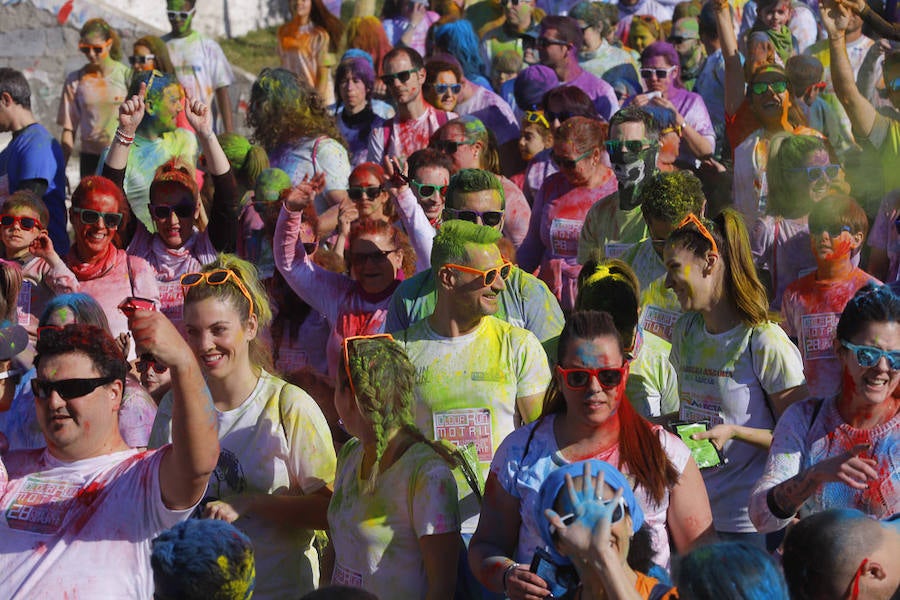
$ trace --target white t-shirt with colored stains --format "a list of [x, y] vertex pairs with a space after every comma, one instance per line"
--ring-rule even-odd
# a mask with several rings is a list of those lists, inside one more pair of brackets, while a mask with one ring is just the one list
[[160, 462], [168, 450], [146, 451], [129, 450], [73, 462], [61, 462], [44, 449], [9, 452], [3, 458], [9, 473], [9, 482], [0, 497], [0, 597], [8, 599], [57, 598], [130, 598], [150, 600], [154, 592], [153, 577], [149, 559], [151, 540], [164, 530], [187, 518], [193, 509], [169, 510], [163, 503], [159, 479]]
[[[766, 396], [784, 391], [804, 383], [802, 360], [798, 349], [776, 323], [768, 322], [751, 328], [742, 324], [722, 333], [709, 334], [700, 313], [690, 312], [683, 315], [677, 322], [673, 331], [670, 360], [677, 370], [680, 396], [680, 419], [693, 422], [708, 420], [711, 426], [724, 423], [772, 430], [775, 424], [774, 415]], [[766, 460], [766, 451], [741, 441], [729, 440], [722, 449], [728, 463], [701, 471], [708, 491], [715, 526], [718, 531], [752, 533], [757, 531], [749, 519], [747, 507], [751, 489], [762, 474]]]
[[393, 464], [378, 476], [371, 494], [364, 491], [365, 481], [360, 479], [360, 468], [363, 456], [363, 447], [356, 437], [343, 446], [338, 461], [339, 465], [334, 492], [328, 511], [330, 535], [335, 551], [335, 562], [332, 583], [366, 589], [381, 598], [425, 599], [429, 589], [419, 542], [421, 537], [460, 531], [460, 521], [456, 484], [447, 463], [424, 443], [414, 444]]
[[[272, 494], [305, 495], [312, 494], [333, 481], [336, 462], [329, 426], [315, 401], [302, 390], [262, 370], [255, 389], [240, 406], [228, 411], [216, 411], [219, 432], [220, 452], [218, 463], [207, 488], [206, 499], [224, 499], [237, 494]], [[255, 597], [292, 597], [312, 591], [317, 586], [319, 570], [316, 551], [312, 547], [313, 532], [286, 524], [276, 525], [256, 516], [238, 519], [233, 524], [249, 536], [254, 546], [257, 575]], [[171, 436], [172, 397], [170, 392], [161, 402], [149, 444], [154, 447], [167, 442]]]
[[[515, 429], [516, 399], [543, 393], [551, 380], [546, 354], [533, 333], [487, 315], [474, 331], [451, 339], [438, 335], [425, 318], [393, 336], [403, 346], [416, 370], [416, 424], [429, 439], [445, 439], [459, 445], [476, 444], [482, 471], [486, 477], [494, 452], [505, 437]], [[474, 532], [479, 508], [465, 479], [458, 477], [457, 484], [460, 494], [464, 533]], [[527, 422], [537, 418], [537, 414], [520, 415]]]

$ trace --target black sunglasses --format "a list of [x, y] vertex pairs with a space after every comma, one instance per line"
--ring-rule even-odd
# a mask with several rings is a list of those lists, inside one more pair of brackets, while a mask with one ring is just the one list
[[0, 218], [0, 226], [5, 227], [12, 227], [17, 221], [22, 230], [29, 231], [36, 227], [36, 228], [41, 229], [41, 224], [38, 219], [31, 217], [8, 215], [2, 215]]
[[449, 155], [455, 154], [461, 146], [474, 144], [473, 142], [465, 141], [460, 142], [445, 140], [437, 140], [431, 143], [431, 147]]
[[380, 77], [381, 81], [386, 85], [390, 85], [395, 79], [400, 81], [402, 83], [408, 82], [413, 73], [419, 72], [419, 69], [410, 69], [408, 70], [402, 71], [395, 73], [389, 74], [385, 74]]
[[482, 224], [491, 227], [495, 227], [499, 225], [504, 215], [504, 211], [479, 211], [468, 209], [464, 209], [444, 208], [443, 220], [450, 220], [454, 219], [463, 220], [478, 224], [479, 217]]
[[353, 266], [363, 267], [368, 261], [372, 261], [379, 263], [387, 259], [389, 255], [397, 251], [397, 247], [396, 249], [374, 251], [370, 252], [352, 252], [349, 254], [350, 262]]
[[168, 220], [173, 211], [177, 217], [184, 219], [193, 216], [196, 206], [191, 204], [182, 203], [174, 206], [166, 205], [150, 205], [150, 211], [153, 217], [158, 220]]
[[568, 158], [562, 157], [553, 152], [552, 151], [550, 156], [552, 161], [560, 168], [570, 170], [574, 169], [580, 161], [588, 157], [593, 153], [593, 149], [589, 149], [589, 150], [574, 158]]
[[351, 199], [357, 201], [362, 200], [364, 196], [370, 199], [376, 199], [383, 191], [383, 186], [375, 186], [361, 187], [353, 186], [348, 188], [347, 193]]
[[112, 229], [116, 228], [122, 223], [123, 217], [122, 213], [108, 213], [87, 209], [77, 207], [73, 207], [73, 211], [79, 218], [83, 224], [89, 225], [98, 223], [102, 216], [105, 226]]
[[570, 111], [563, 111], [559, 112], [549, 111], [545, 111], [544, 115], [547, 121], [551, 123], [558, 120], [561, 123], [575, 116], [579, 116], [578, 114]]
[[140, 65], [144, 65], [149, 63], [155, 61], [155, 55], [151, 54], [142, 56], [134, 55], [129, 57], [129, 63], [133, 66]]
[[48, 398], [54, 391], [64, 400], [70, 400], [88, 395], [101, 386], [109, 384], [117, 379], [114, 377], [100, 377], [98, 378], [68, 379], [52, 381], [39, 379], [32, 379], [31, 383], [33, 395], [38, 398]]
[[545, 37], [539, 37], [537, 40], [537, 45], [542, 48], [546, 48], [553, 45], [558, 45], [567, 46], [570, 44], [565, 41], [557, 39]]

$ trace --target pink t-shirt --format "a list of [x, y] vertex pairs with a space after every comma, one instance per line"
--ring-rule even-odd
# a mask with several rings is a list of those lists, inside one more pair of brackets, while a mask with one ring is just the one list
[[[79, 281], [80, 291], [93, 297], [103, 309], [109, 322], [111, 336], [115, 338], [121, 333], [128, 331], [128, 319], [118, 308], [119, 304], [128, 297], [133, 296], [150, 299], [159, 307], [160, 295], [155, 271], [144, 259], [130, 255], [126, 265], [126, 251], [119, 249], [111, 267], [96, 278]], [[127, 359], [132, 360], [136, 356], [133, 346]]]
[[[573, 310], [577, 292], [577, 279], [581, 266], [577, 261], [579, 239], [586, 215], [595, 203], [610, 196], [617, 188], [617, 182], [612, 170], [607, 170], [607, 178], [599, 187], [593, 188], [572, 186], [563, 174], [559, 173], [553, 175], [545, 182], [536, 198], [528, 236], [517, 254], [520, 267], [529, 272], [540, 266], [539, 277], [543, 280], [558, 299], [563, 310]], [[610, 219], [615, 219], [616, 202], [610, 202]]]
[[518, 188], [514, 182], [501, 175], [499, 177], [503, 186], [505, 199], [504, 224], [502, 233], [518, 250], [527, 235], [532, 212], [531, 208], [523, 192]]
[[471, 115], [481, 120], [487, 129], [493, 132], [499, 145], [518, 139], [520, 132], [518, 121], [509, 104], [499, 95], [479, 85], [469, 82], [468, 86], [473, 90], [473, 94], [468, 100], [459, 102], [456, 107], [456, 112], [460, 115]]
[[51, 267], [43, 258], [33, 257], [22, 265], [23, 283], [17, 299], [17, 315], [18, 323], [26, 329], [32, 339], [36, 339], [38, 324], [47, 302], [56, 295], [70, 293], [79, 291], [79, 284], [75, 276], [62, 261], [55, 267]]
[[788, 336], [797, 339], [801, 353], [809, 392], [811, 397], [829, 397], [835, 395], [840, 387], [842, 370], [833, 345], [837, 323], [847, 303], [858, 290], [870, 282], [881, 283], [863, 270], [855, 267], [846, 279], [838, 281], [818, 281], [815, 272], [802, 277], [788, 286], [784, 293], [781, 308], [784, 320], [781, 324]]
[[350, 336], [375, 334], [383, 331], [392, 293], [399, 282], [396, 282], [381, 294], [374, 296], [365, 293], [356, 281], [345, 275], [329, 271], [315, 264], [305, 252], [299, 240], [301, 213], [288, 211], [282, 208], [277, 223], [273, 245], [275, 264], [295, 293], [315, 310], [323, 314], [331, 327], [326, 351], [329, 375], [336, 375], [343, 339]]
[[431, 137], [442, 125], [457, 117], [456, 113], [442, 111], [426, 103], [423, 115], [414, 119], [400, 120], [399, 115], [387, 120], [377, 118], [373, 124], [369, 140], [368, 161], [381, 164], [384, 156], [397, 156], [405, 159], [416, 151], [427, 147]]
[[0, 497], [0, 598], [129, 598], [149, 600], [153, 596], [154, 584], [149, 558], [151, 540], [164, 530], [187, 518], [193, 509], [170, 510], [163, 503], [159, 477], [160, 464], [169, 447], [155, 451], [129, 450], [68, 463], [55, 458], [46, 450], [13, 451], [3, 456], [9, 475], [9, 482]]

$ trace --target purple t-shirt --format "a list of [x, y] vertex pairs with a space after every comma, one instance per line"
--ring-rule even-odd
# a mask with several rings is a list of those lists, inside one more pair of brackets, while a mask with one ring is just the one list
[[608, 122], [613, 114], [618, 111], [619, 107], [618, 99], [612, 86], [604, 80], [589, 72], [582, 70], [581, 74], [569, 81], [561, 83], [560, 85], [574, 86], [579, 88], [587, 94], [591, 99], [598, 113], [604, 120]]

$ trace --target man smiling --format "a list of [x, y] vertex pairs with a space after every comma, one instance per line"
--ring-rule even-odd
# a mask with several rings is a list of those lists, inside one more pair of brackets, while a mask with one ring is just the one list
[[[437, 290], [437, 301], [433, 315], [394, 335], [416, 367], [416, 418], [418, 427], [430, 438], [445, 439], [458, 445], [475, 444], [482, 472], [486, 476], [493, 452], [518, 423], [533, 421], [540, 413], [542, 396], [550, 380], [547, 358], [537, 338], [529, 332], [493, 317], [500, 307], [499, 295], [505, 287], [513, 266], [503, 259], [496, 244], [501, 235], [496, 229], [465, 221], [451, 220], [444, 223], [435, 238], [431, 255], [433, 276]], [[473, 533], [477, 524], [478, 504], [465, 481], [457, 481], [463, 503], [459, 507], [464, 520], [463, 533]]]

